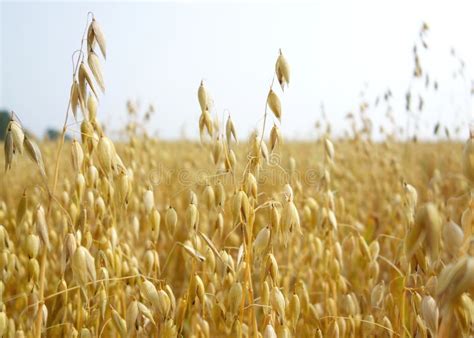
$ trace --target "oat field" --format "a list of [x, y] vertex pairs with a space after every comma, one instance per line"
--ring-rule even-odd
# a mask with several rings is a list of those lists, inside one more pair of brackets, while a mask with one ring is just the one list
[[[221, 122], [214, 115], [205, 82], [196, 85], [196, 127], [202, 140], [169, 142], [149, 137], [135, 121], [123, 126], [123, 138], [112, 138], [101, 124], [100, 100], [107, 82], [101, 66], [106, 60], [106, 37], [96, 18], [90, 18], [75, 61], [70, 100], [61, 137], [56, 141], [39, 141], [23, 130], [21, 112], [12, 113], [0, 159], [0, 226], [0, 335], [6, 337], [457, 337], [473, 336], [474, 244], [471, 239], [474, 219], [474, 139], [469, 136], [469, 126], [465, 126], [466, 142], [444, 141], [433, 142], [399, 141], [390, 135], [375, 143], [363, 128], [344, 138], [333, 138], [327, 129], [312, 141], [300, 142], [283, 139], [282, 104], [291, 79], [290, 62], [281, 50], [275, 52], [275, 72], [266, 101], [262, 129], [243, 139], [230, 114]], [[139, 113], [132, 101], [127, 107], [131, 118]], [[151, 106], [144, 117], [155, 112]], [[69, 127], [73, 120], [81, 127]]]

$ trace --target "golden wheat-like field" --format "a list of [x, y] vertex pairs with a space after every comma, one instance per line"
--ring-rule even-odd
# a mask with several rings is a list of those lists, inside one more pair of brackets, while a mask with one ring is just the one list
[[[69, 105], [62, 135], [57, 141], [40, 141], [27, 134], [15, 113], [11, 115], [0, 161], [3, 172], [0, 178], [0, 335], [7, 337], [342, 337], [457, 337], [473, 335], [474, 248], [472, 244], [474, 161], [474, 138], [469, 138], [466, 143], [398, 141], [393, 136], [374, 143], [362, 129], [343, 139], [334, 139], [328, 131], [312, 142], [294, 142], [282, 138], [281, 102], [290, 79], [289, 65], [281, 50], [278, 54], [261, 130], [242, 140], [238, 136], [239, 129], [229, 117], [221, 123], [214, 119], [205, 83], [198, 85], [196, 107], [202, 109], [198, 124], [202, 140], [167, 142], [151, 138], [132, 122], [124, 127], [123, 138], [115, 140], [101, 127], [99, 101], [105, 83], [100, 64], [107, 53], [105, 36], [94, 17], [88, 24], [74, 71]], [[81, 130], [68, 130], [68, 120], [77, 119]], [[65, 140], [65, 132], [71, 132], [77, 139]], [[137, 114], [131, 102], [128, 108], [130, 115]]]

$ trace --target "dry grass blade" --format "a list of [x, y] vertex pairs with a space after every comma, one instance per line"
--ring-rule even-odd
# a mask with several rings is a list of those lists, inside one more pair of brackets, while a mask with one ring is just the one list
[[207, 259], [195, 249], [189, 246], [179, 242], [177, 244], [186, 250], [184, 251], [187, 252], [190, 256], [194, 258], [198, 261], [201, 262], [203, 262]]
[[221, 257], [219, 252], [212, 241], [203, 233], [202, 232], [198, 232], [200, 237], [203, 239], [212, 251], [216, 257], [218, 257], [222, 262], [222, 257]]

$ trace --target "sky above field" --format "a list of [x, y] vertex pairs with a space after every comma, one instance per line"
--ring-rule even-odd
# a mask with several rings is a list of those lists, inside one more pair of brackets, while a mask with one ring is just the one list
[[[146, 128], [164, 138], [197, 137], [200, 110], [197, 98], [198, 83], [203, 79], [214, 100], [214, 112], [222, 119], [230, 111], [238, 132], [243, 137], [261, 125], [265, 102], [280, 47], [291, 65], [291, 85], [283, 94], [277, 89], [283, 104], [282, 132], [288, 137], [305, 138], [316, 136], [315, 123], [322, 119], [321, 106], [332, 123], [334, 132], [340, 136], [349, 126], [345, 117], [348, 112], [357, 112], [359, 104], [365, 99], [369, 104], [368, 115], [373, 121], [374, 127], [389, 126], [384, 106], [373, 107], [376, 97], [390, 88], [393, 94], [393, 115], [399, 125], [406, 126], [405, 95], [409, 87], [413, 91], [411, 121], [418, 115], [421, 136], [429, 138], [437, 121], [453, 129], [459, 125], [465, 138], [472, 111], [470, 66], [474, 65], [473, 20], [474, 3], [470, 1], [435, 2], [431, 1], [346, 1], [338, 0], [309, 3], [250, 2], [246, 3], [188, 2], [169, 3], [133, 2], [0, 2], [0, 108], [14, 110], [26, 127], [41, 136], [47, 127], [61, 128], [64, 119], [72, 76], [72, 52], [78, 48], [89, 10], [94, 13], [107, 38], [107, 60], [103, 65], [107, 93], [100, 98], [99, 117], [109, 130], [117, 130], [127, 122], [126, 103], [128, 99], [139, 100], [143, 111], [152, 102], [157, 111]], [[422, 70], [429, 74], [432, 85], [436, 79], [439, 85], [438, 91], [424, 87], [425, 80], [412, 80], [414, 66], [413, 45], [419, 38], [419, 31], [424, 20], [431, 26], [425, 39], [429, 46], [428, 50], [419, 47]], [[421, 115], [416, 109], [419, 103], [418, 94], [424, 98], [424, 106]], [[461, 76], [459, 57], [466, 65]], [[456, 52], [454, 57], [450, 52], [453, 46]]]

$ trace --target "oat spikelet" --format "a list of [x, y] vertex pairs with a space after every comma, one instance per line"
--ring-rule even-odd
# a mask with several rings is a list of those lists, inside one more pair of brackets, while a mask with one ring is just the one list
[[71, 264], [74, 279], [78, 285], [84, 286], [88, 282], [87, 263], [86, 253], [87, 249], [80, 245], [75, 251], [72, 257]]
[[279, 120], [281, 120], [281, 104], [280, 100], [276, 94], [271, 88], [270, 90], [267, 97], [267, 104], [268, 106], [277, 118]]
[[97, 101], [95, 97], [96, 96], [90, 95], [87, 100], [87, 104], [88, 118], [90, 121], [94, 121], [96, 120], [97, 112]]
[[[6, 314], [3, 310], [1, 313], [0, 311], [0, 334], [1, 336], [5, 336], [7, 332], [8, 326], [8, 319]], [[17, 334], [18, 336], [18, 332], [17, 330]]]
[[40, 246], [40, 240], [39, 236], [33, 234], [29, 234], [26, 240], [26, 247], [29, 258], [36, 258], [38, 254]]
[[181, 298], [179, 303], [176, 315], [176, 319], [177, 327], [181, 330], [185, 318], [186, 312], [188, 306], [188, 302], [186, 297], [182, 297], [184, 298]]
[[204, 198], [204, 202], [208, 210], [211, 210], [215, 205], [215, 194], [214, 190], [211, 185], [207, 185], [204, 190], [204, 194], [203, 192]]
[[456, 256], [460, 249], [464, 240], [464, 235], [463, 231], [460, 226], [451, 220], [444, 226], [443, 231], [443, 235], [444, 249], [452, 256]]
[[158, 293], [154, 284], [147, 280], [143, 281], [140, 287], [140, 290], [144, 298], [153, 305], [158, 305]]
[[237, 141], [237, 137], [234, 125], [230, 116], [229, 114], [226, 124], [226, 139], [228, 144], [230, 144], [231, 140], [232, 137], [236, 143]]
[[275, 70], [277, 77], [278, 80], [283, 91], [286, 85], [286, 88], [289, 84], [290, 80], [290, 70], [289, 65], [286, 59], [283, 54], [281, 48], [279, 51], [279, 55], [275, 66]]
[[270, 150], [273, 151], [278, 143], [279, 146], [282, 142], [282, 137], [280, 131], [280, 130], [276, 124], [274, 124], [271, 130], [270, 135]]
[[261, 259], [265, 252], [269, 244], [270, 240], [270, 236], [271, 234], [269, 226], [262, 228], [257, 235], [254, 241], [253, 246], [256, 258]]
[[268, 324], [265, 329], [263, 337], [266, 338], [277, 338], [277, 334], [276, 334], [275, 330], [272, 325]]
[[153, 190], [147, 189], [144, 194], [143, 200], [146, 213], [149, 214], [150, 214], [154, 207], [155, 206]]
[[163, 290], [159, 290], [157, 294], [158, 294], [158, 301], [157, 308], [162, 318], [167, 318], [171, 307], [171, 303], [167, 293]]
[[93, 49], [95, 46], [96, 41], [95, 39], [94, 32], [92, 24], [90, 24], [88, 28], [87, 35], [87, 49], [88, 51]]
[[334, 148], [333, 144], [330, 140], [326, 138], [324, 141], [325, 148], [325, 152], [328, 159], [328, 160], [332, 162], [334, 159]]
[[61, 261], [61, 270], [64, 274], [65, 269], [66, 271], [66, 265], [71, 262], [70, 261], [74, 254], [77, 248], [77, 243], [76, 239], [72, 233], [68, 233], [64, 241], [62, 254]]
[[72, 150], [71, 154], [73, 166], [76, 171], [78, 172], [82, 171], [82, 169], [84, 158], [84, 154], [81, 146], [78, 141], [74, 139], [72, 143]]
[[168, 232], [171, 237], [174, 237], [176, 229], [178, 218], [176, 211], [173, 207], [170, 206], [167, 210], [165, 217], [165, 225]]
[[461, 295], [465, 292], [470, 292], [474, 291], [474, 258], [470, 257], [464, 256], [455, 263], [447, 265], [442, 271], [439, 277], [436, 291], [440, 306], [443, 315], [450, 311], [455, 304], [459, 301]]
[[77, 121], [77, 109], [80, 103], [79, 92], [79, 85], [75, 78], [71, 86], [70, 97], [70, 101], [71, 107], [73, 114], [75, 120]]
[[131, 302], [130, 303], [127, 308], [125, 320], [126, 322], [126, 326], [128, 329], [128, 333], [131, 337], [132, 333], [132, 331], [131, 330], [136, 326], [139, 313], [138, 301], [135, 300]]
[[152, 312], [142, 303], [140, 302], [138, 302], [138, 308], [141, 314], [147, 318], [153, 325], [156, 325], [155, 320], [154, 320]]
[[295, 293], [292, 294], [289, 300], [289, 305], [288, 313], [292, 328], [295, 329], [300, 316], [301, 308], [300, 300], [298, 295]]
[[230, 171], [234, 169], [237, 161], [236, 155], [232, 149], [228, 149], [228, 153], [227, 154], [225, 163], [226, 171]]
[[285, 299], [282, 292], [280, 290], [277, 286], [274, 286], [271, 291], [270, 298], [270, 302], [273, 310], [277, 313], [281, 323], [283, 323], [285, 318]]
[[421, 307], [421, 314], [423, 319], [426, 323], [428, 329], [432, 337], [436, 337], [438, 332], [439, 312], [436, 302], [431, 296], [426, 296], [422, 298]]
[[7, 130], [11, 131], [11, 133], [13, 140], [15, 151], [18, 151], [21, 155], [23, 152], [23, 145], [25, 136], [22, 128], [18, 122], [14, 120], [11, 120], [7, 128]]
[[189, 204], [187, 209], [186, 212], [186, 224], [189, 230], [190, 229], [196, 230], [198, 229], [199, 221], [199, 212], [195, 204]]
[[215, 192], [216, 205], [219, 207], [220, 207], [224, 206], [226, 199], [226, 194], [224, 186], [223, 186], [222, 182], [219, 181], [216, 185]]
[[201, 115], [199, 125], [200, 123], [200, 133], [203, 134], [204, 132], [204, 127], [207, 131], [208, 135], [212, 137], [214, 129], [214, 128], [210, 113], [206, 110]]
[[243, 290], [242, 286], [240, 282], [235, 282], [231, 287], [228, 294], [228, 300], [227, 298], [229, 311], [234, 317], [237, 313], [241, 303], [243, 295]]
[[99, 141], [97, 150], [97, 154], [99, 162], [100, 165], [102, 169], [106, 174], [109, 173], [112, 168], [113, 159], [115, 154], [114, 149], [112, 142], [108, 137], [104, 136], [102, 136]]
[[32, 161], [36, 163], [43, 177], [46, 177], [46, 174], [42, 156], [39, 148], [36, 143], [29, 138], [25, 136], [24, 141], [24, 147], [26, 151], [26, 152]]
[[276, 206], [275, 203], [271, 203], [270, 208], [270, 223], [274, 234], [278, 234], [280, 231], [280, 218], [281, 220], [280, 212]]
[[218, 164], [224, 149], [223, 144], [219, 136], [218, 138], [214, 141], [214, 145], [212, 154], [214, 162], [214, 164]]
[[294, 195], [293, 189], [292, 189], [291, 185], [287, 184], [286, 183], [283, 189], [283, 194], [286, 200], [289, 202], [293, 201]]
[[87, 68], [84, 62], [81, 62], [80, 66], [79, 67], [79, 75], [78, 73], [79, 84], [80, 94], [83, 99], [86, 97], [87, 93], [87, 88], [86, 84], [87, 84], [97, 98], [99, 97], [93, 81], [88, 69]]
[[407, 255], [410, 260], [419, 247], [424, 247], [431, 259], [433, 261], [437, 260], [439, 254], [439, 250], [441, 235], [441, 227], [442, 225], [440, 216], [436, 206], [432, 203], [427, 203], [420, 207], [416, 214], [415, 223], [413, 227], [408, 234], [405, 242]]
[[407, 210], [406, 209], [407, 214], [407, 218], [410, 224], [413, 223], [414, 219], [415, 210], [417, 205], [418, 198], [418, 194], [415, 188], [411, 185], [405, 182], [404, 181], [403, 186], [405, 194], [405, 202]]
[[112, 309], [112, 321], [115, 328], [119, 334], [121, 338], [127, 338], [127, 329], [126, 320], [122, 318], [118, 312], [116, 310]]
[[122, 205], [128, 203], [128, 200], [130, 192], [130, 185], [131, 185], [129, 177], [125, 171], [121, 170], [117, 178], [117, 196], [120, 204]]
[[198, 89], [198, 98], [202, 113], [206, 112], [209, 109], [208, 104], [208, 95], [206, 89], [205, 89], [203, 81], [202, 80]]
[[196, 274], [194, 277], [194, 283], [196, 287], [196, 295], [202, 304], [206, 303], [205, 302], [205, 289], [204, 284], [200, 276]]
[[255, 177], [252, 173], [249, 172], [247, 175], [246, 180], [246, 189], [247, 195], [251, 197], [255, 200], [257, 199], [258, 191], [258, 183]]
[[302, 235], [302, 233], [299, 214], [295, 204], [293, 203], [295, 202], [288, 202], [286, 210], [285, 208], [283, 214], [286, 215], [286, 218], [283, 218], [285, 226], [286, 227], [288, 228], [291, 233], [294, 230], [301, 235]]
[[50, 245], [48, 227], [46, 222], [46, 218], [44, 210], [42, 206], [38, 206], [35, 217], [36, 221], [36, 229], [43, 244], [48, 251], [50, 249]]
[[92, 51], [88, 53], [88, 63], [89, 67], [91, 70], [93, 75], [102, 91], [103, 92], [105, 92], [105, 86], [102, 73], [100, 64], [98, 56]]

